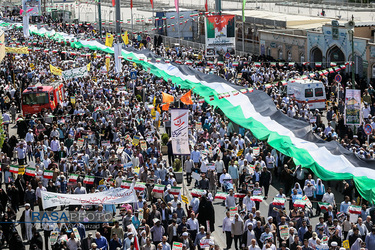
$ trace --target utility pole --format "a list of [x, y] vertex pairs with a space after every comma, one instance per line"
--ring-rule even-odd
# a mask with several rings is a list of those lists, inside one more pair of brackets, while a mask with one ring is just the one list
[[[351, 62], [352, 66], [352, 88], [355, 89], [355, 75], [354, 60], [355, 56], [354, 45], [354, 27], [355, 25], [353, 25], [353, 29], [352, 29], [351, 33], [351, 37], [352, 43], [351, 42], [352, 52], [352, 64]], [[353, 23], [354, 24], [354, 17], [352, 14], [352, 21]]]
[[220, 14], [221, 15], [222, 10], [221, 1], [222, 0], [215, 0], [215, 12]]
[[102, 23], [101, 8], [101, 0], [98, 0], [97, 6], [98, 8], [98, 14], [99, 30], [99, 37], [101, 40], [102, 36]]
[[115, 10], [116, 26], [116, 33], [118, 36], [121, 32], [121, 25], [120, 21], [121, 17], [121, 4], [120, 0], [116, 0], [115, 3], [116, 7], [115, 5]]

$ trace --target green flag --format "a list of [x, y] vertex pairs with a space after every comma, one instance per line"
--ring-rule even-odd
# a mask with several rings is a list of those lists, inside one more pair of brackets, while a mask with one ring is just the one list
[[246, 0], [243, 0], [242, 13], [243, 22], [245, 22], [245, 15], [244, 11], [245, 11]]

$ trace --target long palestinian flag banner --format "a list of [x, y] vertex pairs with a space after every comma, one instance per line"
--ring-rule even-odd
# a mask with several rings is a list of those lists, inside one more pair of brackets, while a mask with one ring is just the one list
[[[139, 50], [129, 47], [122, 50], [121, 55], [123, 59], [131, 61], [148, 69], [156, 76], [169, 80], [185, 89], [193, 89], [194, 93], [198, 94], [209, 104], [220, 108], [229, 119], [245, 128], [249, 129], [258, 140], [266, 140], [268, 144], [282, 153], [293, 158], [295, 164], [310, 169], [322, 180], [336, 180], [353, 179], [360, 194], [368, 201], [375, 202], [375, 170], [372, 162], [362, 161], [347, 150], [340, 147], [336, 141], [326, 142], [318, 138], [312, 133], [310, 125], [298, 120], [287, 117], [277, 110], [271, 98], [262, 91], [254, 90], [250, 93], [236, 92], [236, 96], [229, 94], [242, 89], [240, 86], [234, 85], [219, 76], [202, 73], [186, 65], [180, 65], [176, 63], [171, 63], [159, 58], [149, 50]], [[84, 48], [111, 54], [114, 54], [114, 49], [94, 40], [79, 40], [72, 35], [43, 28], [38, 29], [35, 25], [30, 25], [30, 33], [33, 35], [46, 36], [56, 41], [70, 41], [73, 48]], [[145, 61], [144, 58], [152, 58]]]

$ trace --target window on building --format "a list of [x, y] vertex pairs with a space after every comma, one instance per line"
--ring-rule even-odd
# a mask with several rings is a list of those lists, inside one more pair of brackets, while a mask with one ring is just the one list
[[283, 53], [281, 49], [279, 49], [278, 54], [280, 60], [284, 59], [283, 58]]
[[292, 61], [292, 55], [291, 51], [288, 51], [287, 53], [288, 59], [288, 61]]

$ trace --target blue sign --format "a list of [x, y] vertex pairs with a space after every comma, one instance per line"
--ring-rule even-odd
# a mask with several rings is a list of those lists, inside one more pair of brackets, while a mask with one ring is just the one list
[[137, 77], [137, 72], [135, 71], [131, 71], [130, 74], [131, 79], [135, 80]]
[[228, 51], [225, 55], [225, 57], [229, 59], [231, 55], [230, 54]]
[[149, 42], [151, 41], [151, 37], [149, 36], [147, 36], [146, 41]]
[[335, 81], [341, 83], [342, 79], [342, 76], [340, 74], [336, 74], [335, 79]]
[[366, 135], [371, 135], [372, 131], [372, 127], [371, 124], [366, 124], [364, 127], [364, 131]]

